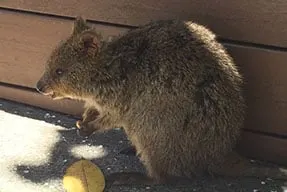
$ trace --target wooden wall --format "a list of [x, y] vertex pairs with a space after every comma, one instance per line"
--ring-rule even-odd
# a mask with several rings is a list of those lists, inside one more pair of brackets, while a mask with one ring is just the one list
[[199, 23], [206, 25], [217, 34], [237, 63], [246, 80], [245, 89], [248, 107], [248, 113], [242, 139], [238, 148], [248, 156], [280, 163], [287, 165], [287, 125], [287, 21], [287, 1], [283, 0], [272, 1], [266, 0], [243, 0], [239, 1], [217, 0], [204, 0], [200, 1], [190, 0], [159, 0], [155, 1], [149, 0], [107, 0], [103, 1], [97, 0], [63, 0], [57, 1], [33, 0], [28, 1], [16, 0], [12, 1], [0, 1], [0, 97], [74, 115], [80, 115], [82, 111], [82, 104], [71, 101], [53, 101], [38, 94], [34, 88], [36, 83], [42, 72], [46, 59], [57, 42], [71, 34], [74, 16], [82, 15], [101, 32], [106, 39], [111, 35], [116, 35], [124, 32], [128, 29], [146, 23], [151, 20], [176, 18], [185, 19], [191, 19]]

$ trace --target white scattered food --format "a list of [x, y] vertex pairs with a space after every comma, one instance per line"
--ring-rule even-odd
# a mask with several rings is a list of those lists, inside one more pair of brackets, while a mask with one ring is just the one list
[[76, 157], [80, 158], [89, 159], [89, 160], [91, 159], [100, 158], [106, 155], [107, 154], [105, 150], [102, 145], [97, 146], [79, 145], [78, 146], [74, 146], [71, 150], [71, 154], [72, 154]]
[[44, 118], [50, 118], [50, 114], [48, 113], [47, 112], [44, 116]]
[[279, 170], [283, 173], [287, 175], [287, 169], [283, 168], [279, 168]]
[[[51, 151], [56, 143], [60, 140], [59, 130], [64, 130], [64, 127], [57, 126], [41, 121], [5, 112], [0, 110], [0, 149], [1, 153], [0, 166], [0, 191], [11, 192], [19, 191], [20, 188], [22, 192], [40, 191], [41, 192], [57, 192], [61, 191], [61, 180], [51, 180], [45, 181], [50, 186], [54, 186], [54, 190], [43, 184], [40, 185], [22, 177], [17, 173], [17, 166], [40, 166], [48, 162], [50, 157]], [[29, 170], [27, 169], [22, 172], [29, 174]]]

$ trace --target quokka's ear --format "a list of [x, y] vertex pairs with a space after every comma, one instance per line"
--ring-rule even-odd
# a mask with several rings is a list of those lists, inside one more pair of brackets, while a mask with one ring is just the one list
[[91, 56], [95, 56], [99, 52], [101, 44], [101, 39], [100, 34], [99, 36], [96, 32], [89, 30], [88, 31], [84, 31], [81, 35], [80, 33], [79, 42], [81, 49], [85, 52], [83, 53]]
[[75, 35], [80, 33], [84, 31], [85, 30], [90, 29], [90, 28], [83, 17], [79, 16], [77, 16], [75, 21], [74, 23], [73, 34]]

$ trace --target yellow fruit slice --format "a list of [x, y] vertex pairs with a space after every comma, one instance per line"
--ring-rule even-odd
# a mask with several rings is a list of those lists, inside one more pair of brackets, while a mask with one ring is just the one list
[[74, 163], [67, 169], [63, 179], [63, 183], [64, 187], [67, 192], [101, 192], [104, 190], [105, 186], [105, 181], [104, 176], [101, 170], [94, 164], [90, 161], [86, 160], [80, 160]]

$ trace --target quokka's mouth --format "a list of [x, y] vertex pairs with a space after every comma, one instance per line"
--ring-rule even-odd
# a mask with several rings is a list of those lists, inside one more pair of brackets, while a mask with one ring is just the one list
[[51, 92], [42, 92], [42, 94], [46, 96], [51, 96], [52, 98], [54, 94], [55, 95], [53, 91], [49, 91]]
[[39, 92], [43, 95], [49, 97], [53, 100], [68, 99], [69, 99], [69, 100], [73, 98], [66, 96], [65, 96], [57, 92], [51, 90], [50, 92], [50, 90], [46, 92]]
[[49, 95], [53, 100], [57, 100], [64, 99], [64, 97], [60, 95], [55, 93], [54, 91], [53, 93]]
[[61, 100], [62, 99], [71, 100], [71, 98], [67, 96], [65, 96], [56, 92], [52, 92], [52, 93], [48, 95], [53, 99], [51, 100]]
[[54, 100], [62, 99], [63, 97], [58, 94], [57, 93], [53, 91], [48, 91], [50, 92], [43, 92], [41, 93], [45, 96], [47, 96]]
[[57, 99], [57, 95], [53, 92], [53, 93], [49, 95], [53, 100]]

